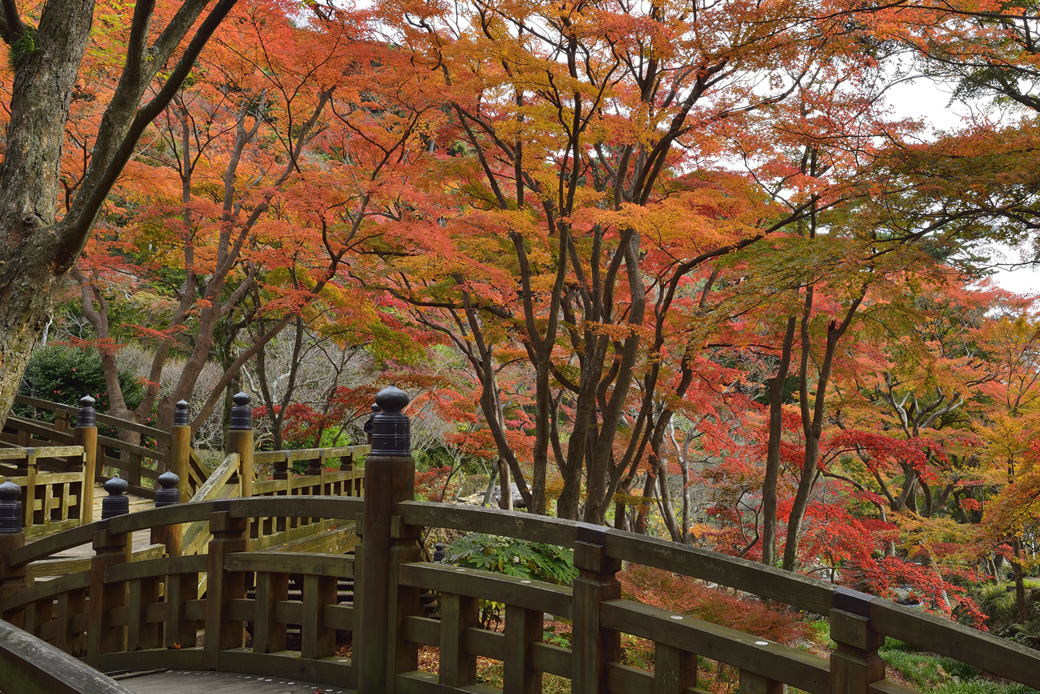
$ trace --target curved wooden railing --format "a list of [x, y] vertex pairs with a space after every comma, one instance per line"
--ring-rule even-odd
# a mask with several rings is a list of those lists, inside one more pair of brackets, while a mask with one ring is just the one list
[[[884, 678], [884, 665], [876, 651], [888, 635], [1040, 689], [1040, 656], [1034, 651], [948, 621], [860, 593], [724, 555], [597, 526], [503, 511], [408, 501], [382, 506], [359, 499], [287, 495], [190, 503], [128, 515], [74, 529], [5, 552], [0, 585], [3, 618], [104, 670], [165, 668], [219, 670], [304, 679], [374, 692], [429, 693], [474, 690], [478, 655], [502, 661], [506, 692], [538, 692], [543, 672], [570, 679], [572, 692], [655, 692], [681, 694], [696, 686], [698, 656], [738, 668], [741, 694], [779, 694], [784, 684], [815, 694], [903, 694], [911, 691]], [[828, 659], [687, 616], [621, 598], [617, 577], [622, 561], [656, 567], [749, 592], [827, 617], [837, 649]], [[571, 547], [580, 576], [568, 587], [420, 561], [416, 539], [427, 526], [508, 536]], [[321, 519], [336, 523], [351, 523], [361, 514], [365, 527], [361, 572], [350, 555], [249, 550], [250, 529], [264, 519]], [[212, 535], [205, 554], [127, 563], [127, 540], [134, 530], [203, 521]], [[18, 583], [19, 574], [55, 552], [90, 541], [96, 552], [90, 570], [26, 588]], [[623, 664], [619, 635], [631, 634], [654, 643], [653, 672]], [[571, 648], [543, 642], [543, 617], [546, 612], [573, 620]], [[479, 628], [478, 600], [491, 599], [506, 606], [503, 632]], [[435, 646], [440, 654], [436, 673], [419, 671], [418, 646]], [[439, 594], [439, 615], [431, 619], [421, 607], [419, 595], [429, 590]], [[337, 632], [356, 635], [351, 659], [336, 656]], [[383, 663], [386, 678], [373, 687], [368, 662]], [[286, 628], [300, 627], [299, 648], [287, 651]], [[389, 581], [369, 581], [381, 561]], [[341, 590], [357, 573], [357, 586], [352, 594]], [[199, 592], [200, 576], [207, 580], [205, 594]]]
[[130, 690], [51, 645], [30, 635], [11, 624], [0, 620], [0, 682], [8, 692], [23, 694], [133, 694]]
[[[182, 501], [253, 496], [306, 495], [361, 496], [364, 476], [356, 465], [372, 449], [368, 445], [298, 450], [254, 452], [251, 430], [231, 432], [228, 443], [234, 448], [241, 446], [240, 457], [219, 467], [213, 478], [204, 471], [197, 454], [190, 446], [190, 426], [174, 425], [170, 433], [95, 412], [91, 406], [87, 420], [96, 425], [75, 426], [81, 408], [18, 395], [15, 402], [51, 416], [53, 422], [10, 416], [0, 434], [0, 481], [7, 477], [21, 486], [27, 535], [38, 536], [92, 521], [94, 485], [83, 481], [85, 477], [102, 483], [113, 470], [128, 482], [130, 493], [154, 498], [158, 470], [168, 467], [179, 475]], [[324, 519], [258, 519], [250, 532], [255, 548], [295, 542], [302, 548], [329, 547], [332, 523]], [[119, 432], [153, 439], [157, 448], [129, 444], [120, 438], [99, 435], [97, 425], [110, 426]], [[186, 527], [186, 549], [196, 551], [210, 537], [206, 529]], [[273, 479], [253, 481], [255, 464], [270, 466]], [[350, 537], [337, 537], [343, 550], [353, 546]], [[56, 561], [54, 566], [62, 570], [75, 565]], [[293, 468], [303, 465], [303, 474], [294, 474]]]
[[[169, 466], [173, 436], [169, 432], [96, 412], [94, 417], [98, 425], [115, 430], [116, 436], [98, 435], [91, 441], [96, 447], [95, 481], [102, 482], [108, 478], [107, 471], [115, 471], [131, 485], [131, 491], [147, 496], [153, 495], [159, 471]], [[74, 429], [80, 408], [21, 395], [16, 395], [15, 404], [31, 407], [35, 413], [45, 413], [54, 420], [50, 422], [41, 419], [9, 416], [5, 426], [6, 432], [0, 438], [7, 443], [23, 447], [50, 445], [72, 445], [75, 441]], [[189, 464], [189, 481], [195, 490], [207, 477], [196, 456]], [[130, 443], [127, 439], [141, 437], [154, 441], [153, 447]]]

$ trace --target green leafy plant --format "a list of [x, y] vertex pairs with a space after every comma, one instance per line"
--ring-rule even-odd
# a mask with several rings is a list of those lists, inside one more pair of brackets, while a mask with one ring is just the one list
[[[553, 545], [484, 534], [469, 534], [454, 541], [447, 546], [444, 562], [461, 567], [502, 573], [510, 576], [568, 586], [579, 573], [573, 563], [573, 551]], [[503, 605], [489, 601], [480, 601], [480, 621], [484, 628], [495, 628], [502, 622]]]
[[569, 585], [579, 574], [573, 563], [573, 551], [553, 545], [483, 534], [469, 534], [452, 542], [446, 549], [445, 562], [461, 567], [478, 569], [503, 573], [510, 576], [547, 582], [559, 585]]
[[930, 690], [952, 681], [952, 675], [945, 670], [943, 662], [931, 654], [920, 652], [913, 652], [902, 650], [889, 650], [881, 652], [881, 656], [889, 667], [899, 672], [919, 690]]

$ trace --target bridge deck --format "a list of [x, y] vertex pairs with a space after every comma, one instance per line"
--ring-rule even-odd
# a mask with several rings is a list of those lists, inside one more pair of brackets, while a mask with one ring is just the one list
[[138, 674], [130, 674], [119, 677], [120, 684], [139, 694], [322, 694], [354, 694], [350, 689], [281, 678], [267, 678], [256, 676], [227, 673], [172, 670], [158, 673]]

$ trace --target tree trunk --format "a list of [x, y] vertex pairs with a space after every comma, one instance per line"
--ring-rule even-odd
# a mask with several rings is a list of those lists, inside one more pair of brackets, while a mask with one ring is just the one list
[[1016, 602], [1018, 614], [1018, 622], [1024, 624], [1028, 619], [1028, 608], [1026, 598], [1024, 579], [1025, 575], [1021, 560], [1022, 548], [1021, 538], [1017, 535], [1013, 540], [1013, 548], [1015, 559], [1011, 561], [1014, 572], [1014, 576], [1016, 596]]
[[802, 319], [802, 347], [800, 385], [800, 403], [805, 441], [803, 465], [796, 494], [789, 519], [783, 564], [784, 570], [795, 570], [797, 566], [797, 551], [802, 525], [816, 479], [820, 440], [822, 436], [825, 411], [825, 397], [834, 357], [839, 340], [851, 323], [865, 294], [867, 285], [863, 285], [858, 296], [847, 310], [844, 318], [840, 325], [835, 319], [829, 322], [826, 331], [826, 341], [823, 361], [820, 365], [811, 414], [809, 406], [808, 385], [809, 352], [811, 348], [809, 337], [809, 321], [813, 300], [814, 289], [811, 284], [806, 291], [805, 308]]
[[777, 500], [777, 488], [780, 466], [780, 446], [782, 438], [782, 410], [784, 385], [788, 374], [791, 358], [793, 341], [797, 320], [795, 316], [788, 318], [782, 349], [781, 357], [777, 372], [769, 387], [769, 426], [765, 475], [763, 486], [763, 499], [762, 564], [773, 565], [776, 549]]
[[87, 171], [62, 219], [57, 218], [62, 150], [72, 94], [92, 26], [94, 0], [48, 0], [35, 28], [19, 19], [14, 1], [0, 17], [0, 36], [10, 46], [14, 75], [0, 186], [0, 417], [5, 420], [37, 337], [47, 324], [51, 297], [82, 251], [112, 185], [133, 153], [142, 131], [164, 109], [192, 68], [207, 39], [235, 4], [235, 0], [219, 0], [202, 22], [153, 99], [142, 105], [141, 101], [154, 76], [169, 61], [208, 4], [207, 0], [184, 0], [164, 28], [152, 26], [153, 5], [140, 2], [135, 8], [127, 45], [126, 61], [114, 94], [105, 110]]
[[[2, 27], [5, 40], [12, 45], [10, 57], [15, 69], [0, 186], [0, 284], [0, 418], [6, 419], [37, 338], [47, 324], [53, 292], [83, 246], [63, 243], [65, 234], [56, 219], [59, 190], [59, 169], [72, 93], [89, 34], [93, 13], [93, 0], [54, 0], [46, 5], [37, 30], [25, 25], [9, 26], [6, 18]], [[20, 54], [14, 46], [34, 46]]]

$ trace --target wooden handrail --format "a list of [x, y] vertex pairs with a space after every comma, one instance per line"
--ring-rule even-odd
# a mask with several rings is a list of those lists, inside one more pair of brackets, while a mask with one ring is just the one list
[[880, 633], [977, 667], [981, 669], [1025, 684], [1035, 689], [1040, 689], [1040, 655], [1036, 650], [1008, 640], [995, 637], [942, 617], [896, 604], [879, 597], [870, 601], [870, 619], [875, 629]]
[[259, 451], [254, 454], [254, 462], [259, 463], [271, 463], [282, 461], [293, 462], [303, 460], [338, 458], [352, 455], [356, 456], [369, 454], [372, 446], [364, 445], [362, 446], [349, 446], [325, 448], [299, 449], [287, 449], [275, 451]]
[[438, 527], [466, 532], [478, 532], [558, 545], [571, 546], [577, 538], [578, 529], [582, 524], [578, 522], [524, 513], [518, 513], [482, 507], [410, 501], [398, 504], [399, 511], [405, 523], [410, 525]]
[[44, 641], [33, 636], [7, 622], [0, 620], [0, 679], [6, 691], [21, 694], [134, 694], [129, 689]]
[[200, 460], [196, 451], [192, 449], [189, 452], [189, 474], [194, 481], [198, 482], [198, 488], [201, 488], [208, 476], [206, 472], [203, 468]]
[[98, 436], [98, 443], [104, 446], [118, 449], [122, 452], [132, 454], [160, 462], [165, 462], [167, 458], [166, 454], [162, 452], [142, 446], [128, 443], [117, 438], [102, 436]]
[[170, 433], [156, 428], [134, 422], [109, 415], [100, 413], [95, 413], [96, 421], [100, 424], [105, 424], [118, 429], [121, 429], [142, 435], [154, 438], [164, 443], [168, 443], [171, 437]]
[[190, 501], [193, 503], [203, 501], [208, 501], [216, 497], [223, 488], [225, 484], [238, 469], [239, 461], [239, 456], [236, 452], [228, 455], [209, 477], [206, 482], [195, 494]]
[[[739, 667], [742, 680], [763, 683], [746, 691], [771, 691], [782, 682], [814, 694], [850, 694], [834, 686], [887, 635], [941, 653], [1035, 688], [1040, 686], [1040, 653], [966, 627], [813, 579], [795, 576], [720, 554], [581, 523], [494, 510], [405, 501], [391, 509], [392, 538], [415, 538], [422, 524], [516, 536], [572, 547], [581, 575], [569, 588], [492, 573], [403, 559], [390, 579], [402, 644], [428, 643], [440, 647], [443, 680], [437, 685], [418, 672], [395, 670], [405, 688], [420, 692], [463, 689], [471, 657], [485, 655], [527, 668], [579, 678], [586, 658], [601, 658], [602, 686], [621, 692], [657, 687], [664, 676], [676, 686], [687, 681], [691, 653]], [[254, 653], [238, 652], [237, 637], [207, 636], [209, 648], [101, 654], [101, 662], [111, 667], [135, 657], [156, 667], [241, 667], [260, 673], [303, 667], [320, 681], [350, 682], [355, 668], [349, 661], [327, 661], [335, 629], [360, 629], [358, 595], [353, 608], [337, 603], [337, 580], [354, 578], [356, 566], [348, 556], [248, 550], [249, 519], [295, 518], [353, 519], [366, 510], [361, 498], [276, 496], [189, 503], [140, 512], [86, 525], [8, 553], [9, 570], [90, 539], [103, 549], [92, 570], [7, 594], [2, 609], [51, 618], [48, 606], [68, 593], [68, 605], [88, 603], [96, 613], [110, 587], [135, 586], [125, 595], [151, 595], [149, 604], [112, 603], [110, 629], [137, 619], [141, 626], [167, 621], [169, 633], [185, 634], [184, 624], [205, 618], [208, 628], [230, 628], [234, 635], [244, 622], [254, 622]], [[830, 661], [788, 647], [679, 614], [621, 599], [614, 577], [622, 559], [700, 578], [809, 608], [830, 617], [833, 636], [843, 647]], [[204, 523], [221, 550], [206, 557], [173, 557], [130, 563], [117, 550], [132, 532], [150, 527], [194, 521]], [[626, 666], [609, 651], [609, 635], [623, 633], [654, 641], [659, 661], [656, 674]], [[541, 643], [541, 618], [545, 612], [574, 619], [574, 651]], [[285, 624], [305, 624], [308, 665], [294, 665], [266, 650], [283, 651]], [[475, 620], [478, 598], [506, 604], [506, 634], [481, 630]], [[430, 620], [414, 610], [420, 590], [441, 594], [441, 621]], [[81, 617], [65, 613], [56, 633], [95, 628]], [[863, 694], [908, 694], [890, 682], [872, 681]], [[285, 598], [289, 576], [303, 576], [303, 602]], [[204, 572], [209, 583], [204, 597], [179, 594]], [[183, 581], [164, 598], [154, 582], [175, 580]], [[245, 591], [244, 573], [257, 588], [252, 598]], [[590, 643], [607, 651], [589, 654]]]
[[608, 628], [616, 629], [669, 646], [689, 651], [762, 677], [780, 681], [812, 694], [829, 694], [830, 668], [827, 659], [781, 644], [768, 641], [730, 628], [627, 600], [610, 600], [603, 604], [603, 624]]
[[7, 426], [11, 426], [37, 437], [42, 437], [46, 440], [50, 440], [63, 445], [71, 445], [73, 442], [73, 436], [71, 432], [61, 431], [57, 430], [52, 427], [38, 421], [13, 415], [9, 415], [7, 419]]
[[[95, 416], [97, 422], [120, 428], [167, 442], [170, 438], [170, 433], [156, 428], [97, 412]], [[68, 405], [22, 395], [15, 395], [14, 403], [54, 412], [62, 411], [72, 414], [78, 413], [78, 407], [74, 405]]]

